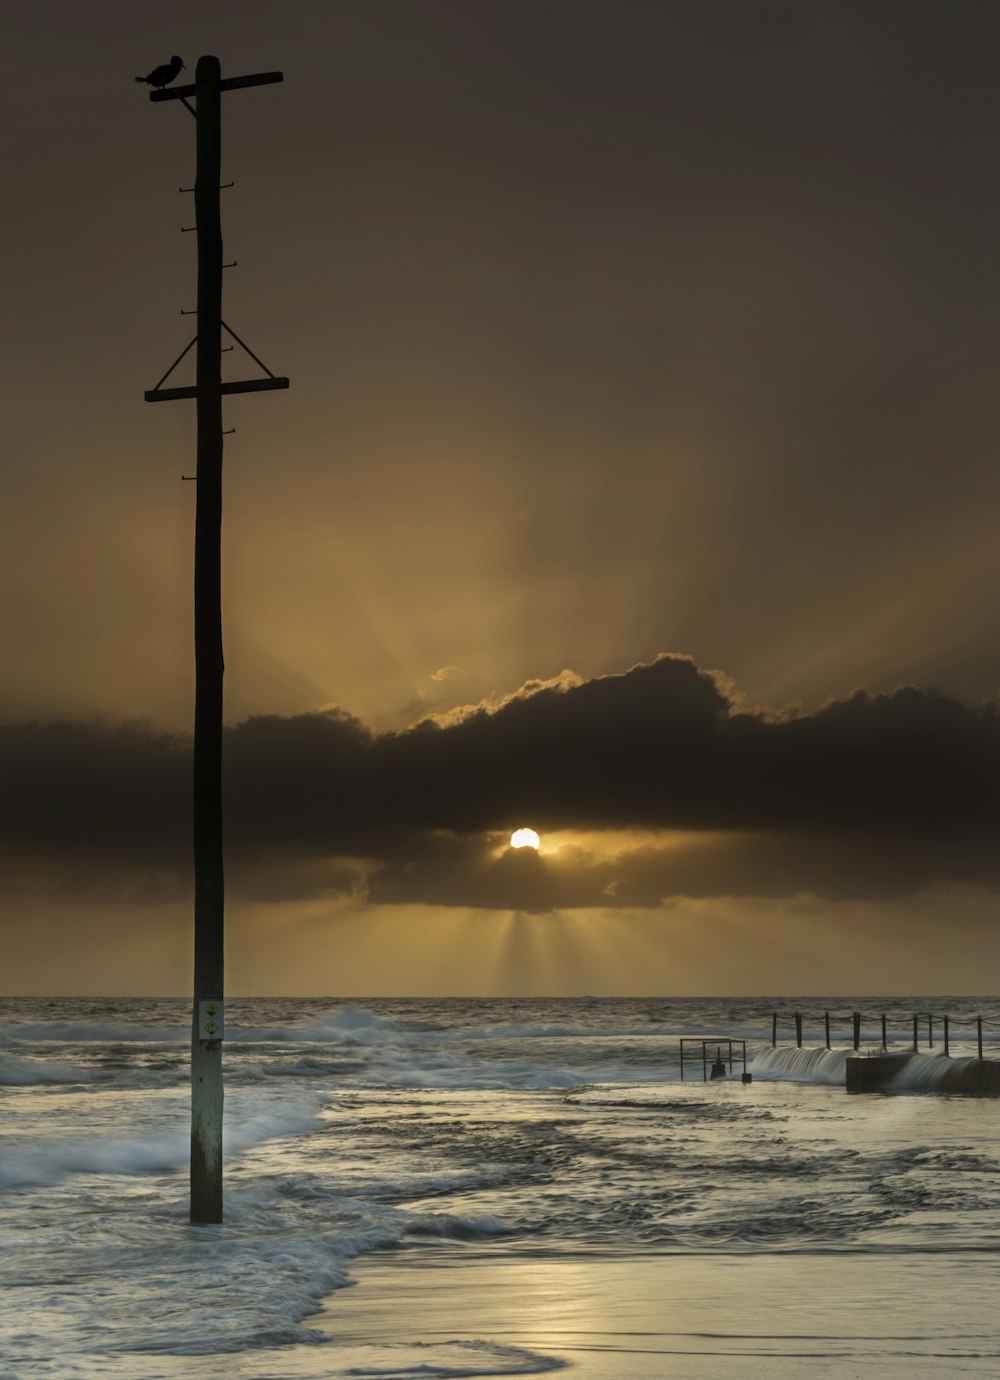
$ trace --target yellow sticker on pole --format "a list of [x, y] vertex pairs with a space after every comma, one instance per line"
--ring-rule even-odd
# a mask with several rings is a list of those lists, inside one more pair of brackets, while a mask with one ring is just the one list
[[223, 1000], [221, 996], [207, 996], [198, 1001], [198, 1019], [199, 1039], [203, 1041], [220, 1040], [224, 1038], [224, 1023]]

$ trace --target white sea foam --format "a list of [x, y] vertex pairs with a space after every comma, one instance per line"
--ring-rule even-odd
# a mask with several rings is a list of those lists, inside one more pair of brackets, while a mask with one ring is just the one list
[[[46, 1359], [56, 1352], [86, 1350], [95, 1321], [86, 1289], [63, 1293], [55, 1333], [47, 1289], [53, 1276], [74, 1279], [101, 1269], [100, 1322], [111, 1355], [131, 1354], [133, 1377], [174, 1373], [169, 1361], [154, 1370], [142, 1357], [194, 1357], [323, 1343], [327, 1334], [305, 1323], [321, 1299], [350, 1284], [349, 1263], [360, 1254], [400, 1244], [408, 1235], [463, 1241], [499, 1236], [505, 1228], [492, 1218], [442, 1213], [410, 1213], [404, 1208], [356, 1199], [340, 1203], [320, 1189], [311, 1196], [285, 1193], [285, 1180], [278, 1178], [229, 1189], [224, 1226], [191, 1228], [182, 1222], [182, 1203], [157, 1196], [138, 1202], [103, 1200], [97, 1246], [73, 1229], [91, 1196], [78, 1194], [66, 1203], [68, 1221], [50, 1230], [43, 1252], [36, 1244], [29, 1218], [22, 1229], [17, 1272], [20, 1306], [17, 1375], [43, 1374]], [[216, 1361], [211, 1374], [228, 1373], [225, 1363]], [[318, 1359], [318, 1373], [329, 1374]], [[437, 1362], [436, 1349], [426, 1359]]]
[[176, 1170], [182, 1163], [190, 1140], [183, 1132], [150, 1134], [146, 1136], [82, 1139], [67, 1137], [61, 1141], [37, 1143], [22, 1147], [6, 1147], [0, 1165], [0, 1185], [10, 1188], [56, 1184], [66, 1176], [84, 1174], [118, 1174], [133, 1175]]
[[9, 1022], [0, 1024], [0, 1042], [16, 1045], [27, 1043], [64, 1043], [77, 1046], [94, 1043], [116, 1043], [151, 1042], [171, 1045], [191, 1038], [190, 1027], [163, 1025], [151, 1026], [120, 1022], [73, 1022], [52, 1020], [41, 1022]]
[[8, 1056], [0, 1060], [0, 1086], [27, 1086], [45, 1084], [66, 1084], [92, 1082], [98, 1076], [94, 1071], [64, 1062], [39, 1058], [23, 1058]]
[[[554, 1025], [512, 1022], [495, 1026], [472, 1028], [455, 1032], [452, 1038], [467, 1040], [551, 1039], [592, 1039], [596, 1031], [581, 1025]], [[636, 1039], [663, 1040], [669, 1032], [661, 1028], [651, 1029], [646, 1026], [601, 1029], [599, 1033], [602, 1038], [611, 1039], [625, 1038]]]
[[402, 1022], [383, 1016], [348, 1001], [332, 1015], [299, 1026], [267, 1028], [238, 1028], [238, 1038], [250, 1040], [266, 1039], [302, 1043], [328, 1043], [365, 1046], [418, 1041], [422, 1032], [407, 1028]]
[[547, 1373], [564, 1368], [569, 1361], [539, 1354], [526, 1349], [478, 1340], [466, 1341], [456, 1340], [443, 1343], [411, 1343], [377, 1348], [383, 1359], [349, 1367], [343, 1374], [350, 1377], [367, 1377], [372, 1380], [457, 1380], [478, 1377], [532, 1375]]
[[[67, 1177], [77, 1175], [143, 1175], [175, 1172], [185, 1164], [191, 1147], [185, 1112], [176, 1129], [160, 1129], [128, 1136], [66, 1134], [46, 1140], [35, 1137], [28, 1144], [8, 1143], [0, 1160], [0, 1186], [10, 1188], [56, 1184]], [[277, 1138], [299, 1134], [315, 1128], [324, 1099], [312, 1097], [293, 1104], [286, 1098], [272, 1105], [230, 1112], [224, 1127], [223, 1148], [225, 1158], [232, 1158], [255, 1146]]]

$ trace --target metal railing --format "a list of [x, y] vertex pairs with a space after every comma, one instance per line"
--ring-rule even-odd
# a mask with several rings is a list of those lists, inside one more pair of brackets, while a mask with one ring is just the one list
[[[943, 1054], [950, 1056], [951, 1035], [957, 1026], [973, 1026], [972, 1020], [958, 1022], [947, 1013], [915, 1012], [912, 1016], [912, 1050], [919, 1053], [921, 1028], [926, 1021], [926, 1048], [935, 1048], [935, 1021], [939, 1022], [943, 1039]], [[848, 1014], [832, 1013], [828, 1009], [824, 1014], [825, 1045], [828, 1050], [832, 1048], [831, 1022], [850, 1022], [853, 1050], [860, 1049], [864, 1022], [879, 1021], [881, 1047], [884, 1051], [889, 1047], [887, 1015], [882, 1011], [877, 1017], [855, 1010]], [[978, 1059], [983, 1060], [983, 1025], [997, 1025], [997, 1022], [986, 1022], [980, 1014], [974, 1019]], [[794, 1025], [796, 1046], [803, 1047], [803, 1018], [801, 1012], [796, 1011], [790, 1014]], [[779, 1016], [785, 1013], [772, 1011], [772, 1047], [777, 1047]]]
[[[734, 1059], [741, 1064], [743, 1074], [746, 1076], [746, 1040], [723, 1036], [710, 1037], [681, 1037], [680, 1042], [680, 1066], [681, 1080], [685, 1080], [685, 1058], [697, 1060], [697, 1053], [686, 1051], [685, 1046], [692, 1045], [701, 1046], [701, 1057], [703, 1072], [703, 1081], [710, 1081], [709, 1063], [709, 1050], [714, 1046], [716, 1051], [712, 1066], [711, 1078], [722, 1076], [717, 1070], [723, 1065], [732, 1075]], [[726, 1048], [726, 1054], [721, 1053]]]

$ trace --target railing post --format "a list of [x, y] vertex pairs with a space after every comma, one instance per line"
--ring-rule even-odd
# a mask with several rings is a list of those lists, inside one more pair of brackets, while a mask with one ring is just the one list
[[829, 1011], [825, 1011], [825, 1035], [826, 1049], [829, 1051], [831, 1047], [830, 1022], [830, 1015]]
[[794, 1018], [795, 1022], [796, 1042], [798, 1048], [802, 1049], [802, 1016], [800, 1012], [796, 1012]]
[[853, 1047], [855, 1051], [859, 1050], [861, 1030], [861, 1014], [858, 1010], [853, 1013]]
[[886, 1015], [882, 1012], [881, 1019], [882, 1045], [883, 1050], [887, 1050], [887, 1026]]
[[978, 1057], [981, 1062], [983, 1058], [982, 1019], [981, 1015], [977, 1017], [977, 1031]]

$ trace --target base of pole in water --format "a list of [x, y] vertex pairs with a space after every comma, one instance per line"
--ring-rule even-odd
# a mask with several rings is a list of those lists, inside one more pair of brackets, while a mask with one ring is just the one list
[[222, 1040], [194, 1038], [192, 1054], [192, 1102], [190, 1196], [190, 1221], [196, 1224], [215, 1224], [223, 1221], [223, 1182], [222, 1159], [223, 1105]]

